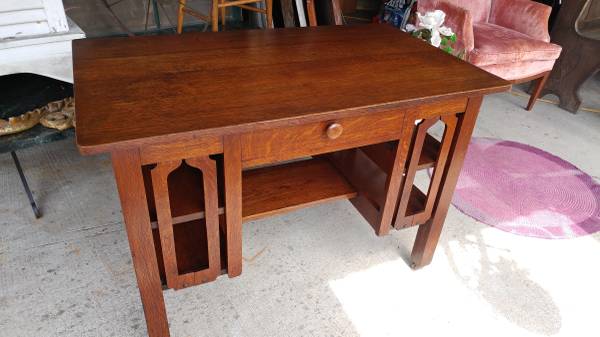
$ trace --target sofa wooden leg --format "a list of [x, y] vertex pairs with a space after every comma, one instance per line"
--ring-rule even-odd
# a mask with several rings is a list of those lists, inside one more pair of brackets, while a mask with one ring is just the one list
[[543, 88], [550, 74], [550, 72], [545, 72], [540, 78], [536, 79], [536, 83], [531, 94], [526, 110], [531, 111]]

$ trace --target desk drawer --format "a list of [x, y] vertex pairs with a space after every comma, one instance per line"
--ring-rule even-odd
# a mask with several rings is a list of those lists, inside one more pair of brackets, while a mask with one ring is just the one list
[[258, 131], [242, 135], [242, 160], [245, 167], [285, 160], [362, 146], [396, 139], [400, 137], [404, 117], [404, 113], [393, 111], [331, 120]]

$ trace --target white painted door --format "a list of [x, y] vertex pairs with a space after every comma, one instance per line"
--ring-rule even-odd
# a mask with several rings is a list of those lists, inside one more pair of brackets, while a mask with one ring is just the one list
[[62, 0], [0, 0], [0, 39], [9, 39], [29, 36], [58, 33], [67, 32], [69, 28], [63, 6]]

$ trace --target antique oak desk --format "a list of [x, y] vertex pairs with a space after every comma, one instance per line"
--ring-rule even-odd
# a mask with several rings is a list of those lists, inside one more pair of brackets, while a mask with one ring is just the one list
[[[75, 95], [77, 103], [77, 143], [82, 154], [110, 153], [150, 337], [169, 336], [162, 287], [177, 289], [214, 280], [224, 272], [233, 278], [242, 272], [242, 226], [244, 222], [332, 200], [349, 198], [379, 236], [392, 229], [420, 225], [412, 257], [415, 268], [430, 263], [484, 94], [508, 90], [510, 84], [386, 25], [364, 25], [231, 32], [82, 40], [74, 42]], [[416, 170], [434, 168], [430, 184], [424, 192], [412, 185]], [[426, 132], [434, 123], [444, 123], [443, 139], [437, 140]]]

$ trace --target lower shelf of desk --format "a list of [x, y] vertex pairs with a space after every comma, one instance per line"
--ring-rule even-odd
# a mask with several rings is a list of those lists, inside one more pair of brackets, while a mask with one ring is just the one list
[[242, 211], [243, 221], [248, 221], [321, 203], [341, 199], [346, 199], [355, 197], [357, 193], [350, 184], [326, 158], [314, 158], [301, 161], [280, 165], [244, 171], [242, 178]]

